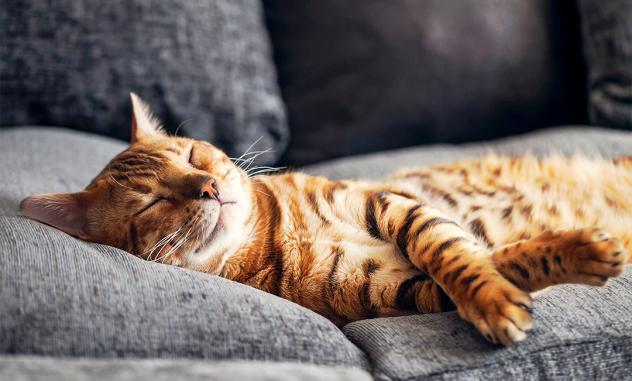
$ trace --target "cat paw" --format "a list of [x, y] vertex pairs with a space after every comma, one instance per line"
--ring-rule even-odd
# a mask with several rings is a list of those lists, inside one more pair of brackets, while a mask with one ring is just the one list
[[623, 270], [623, 266], [626, 262], [627, 256], [627, 251], [624, 247], [623, 243], [620, 239], [610, 236], [610, 234], [599, 228], [585, 228], [583, 229], [578, 229], [565, 233], [570, 236], [565, 240], [570, 250], [568, 252], [568, 258], [572, 265], [574, 279], [573, 282], [595, 286], [604, 286], [610, 277], [616, 277], [622, 274]]
[[499, 276], [492, 279], [488, 279], [473, 298], [461, 305], [457, 304], [459, 312], [464, 319], [473, 323], [479, 332], [489, 341], [493, 343], [499, 343], [508, 346], [526, 339], [527, 333], [533, 328], [533, 320], [531, 315], [532, 307], [531, 297], [503, 278]]

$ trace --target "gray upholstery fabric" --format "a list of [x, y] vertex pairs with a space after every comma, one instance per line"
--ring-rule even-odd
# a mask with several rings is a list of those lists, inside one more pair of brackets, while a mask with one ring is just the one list
[[172, 133], [184, 122], [177, 134], [212, 142], [226, 150], [229, 156], [239, 156], [261, 136], [261, 149], [271, 148], [276, 152], [260, 157], [261, 162], [274, 163], [284, 150], [289, 138], [284, 108], [278, 88], [271, 50], [259, 0], [162, 0], [112, 0], [108, 1], [74, 0], [43, 1], [35, 0], [3, 0], [0, 15], [0, 83], [0, 127], [33, 124], [65, 127], [99, 133], [129, 141], [131, 124], [130, 90], [144, 98]]
[[591, 380], [629, 380], [632, 360], [632, 266], [627, 264], [623, 277], [611, 279], [604, 288], [593, 288], [585, 286], [567, 285], [550, 288], [534, 299], [534, 328], [525, 341], [508, 348], [486, 342], [474, 328], [459, 317], [457, 312], [396, 318], [374, 319], [351, 323], [344, 327], [345, 334], [355, 343], [369, 353], [374, 369], [373, 374], [376, 380], [475, 380], [568, 380], [572, 379]]
[[368, 367], [365, 355], [346, 339], [340, 330], [323, 317], [288, 301], [218, 277], [141, 260], [117, 249], [77, 240], [59, 231], [21, 216], [18, 205], [23, 197], [35, 193], [76, 191], [82, 189], [113, 155], [125, 148], [124, 144], [104, 138], [64, 130], [20, 128], [0, 131], [0, 249], [0, 353], [60, 356], [213, 359], [281, 361], [364, 368]]
[[530, 131], [537, 128], [587, 122], [585, 78], [575, 0], [458, 0], [400, 0], [378, 1], [352, 0], [263, 0], [268, 28], [272, 39], [280, 86], [288, 109], [292, 141], [281, 165], [304, 165], [344, 156], [431, 143], [477, 141]]
[[434, 145], [421, 148], [416, 147], [334, 160], [302, 168], [305, 172], [316, 175], [323, 175], [333, 179], [347, 179], [351, 178], [374, 179], [379, 179], [401, 168], [412, 166], [454, 162], [463, 158], [478, 156], [490, 152], [508, 155], [519, 155], [529, 152], [541, 156], [551, 152], [560, 152], [569, 155], [579, 152], [588, 155], [600, 155], [604, 157], [613, 157], [632, 154], [632, 132], [583, 126], [569, 126], [543, 130], [522, 135], [485, 142], [456, 145]]
[[133, 360], [123, 359], [111, 360], [79, 359], [58, 359], [30, 356], [0, 356], [0, 380], [23, 381], [167, 381], [194, 381], [199, 380], [220, 381], [369, 381], [373, 379], [366, 371], [350, 368], [340, 368], [288, 363], [238, 362], [215, 362], [159, 359], [149, 360]]
[[577, 0], [583, 32], [583, 50], [588, 70], [589, 114], [591, 123], [596, 125], [632, 129], [632, 0]]
[[[376, 380], [453, 379], [626, 379], [632, 358], [632, 266], [627, 266], [623, 277], [611, 280], [606, 287], [561, 286], [545, 291], [535, 302], [535, 327], [527, 341], [508, 348], [488, 344], [472, 326], [451, 313], [359, 321], [343, 327], [344, 335], [324, 318], [284, 300], [220, 278], [173, 267], [145, 262], [113, 248], [82, 242], [21, 216], [17, 208], [22, 197], [34, 193], [75, 191], [83, 188], [111, 157], [127, 146], [115, 140], [64, 130], [23, 128], [0, 131], [0, 340], [0, 353], [56, 356], [162, 358], [156, 362], [66, 362], [58, 359], [0, 358], [0, 379], [8, 368], [9, 376], [24, 376], [48, 369], [61, 379], [72, 369], [89, 378], [98, 373], [132, 378], [146, 371], [159, 380], [159, 374], [182, 371], [186, 376], [214, 378], [219, 372], [258, 381], [257, 376], [277, 378], [276, 365], [209, 363], [202, 361], [185, 364], [168, 360], [177, 358], [240, 361], [247, 360], [304, 363], [353, 368], [357, 370], [323, 370], [326, 377], [366, 377], [358, 369], [371, 370]], [[632, 153], [632, 133], [602, 129], [577, 127], [542, 132], [495, 142], [495, 151], [517, 154], [529, 150], [541, 155], [555, 147], [567, 154], [579, 150], [611, 156]], [[377, 177], [402, 165], [435, 163], [486, 152], [490, 144], [459, 146], [432, 146], [337, 161], [307, 169], [311, 172], [330, 170], [332, 177]], [[302, 368], [306, 377], [320, 377], [320, 368]]]

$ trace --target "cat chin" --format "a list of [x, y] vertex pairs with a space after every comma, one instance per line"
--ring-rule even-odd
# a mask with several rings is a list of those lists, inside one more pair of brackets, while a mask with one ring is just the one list
[[218, 209], [212, 209], [208, 216], [205, 229], [211, 231], [208, 235], [202, 242], [199, 247], [189, 252], [189, 255], [195, 257], [208, 257], [208, 252], [217, 250], [218, 246], [222, 246], [221, 242], [226, 240], [227, 221], [230, 225], [231, 218], [229, 209], [236, 203], [233, 202], [221, 203]]
[[199, 247], [193, 250], [188, 251], [185, 255], [185, 262], [189, 262], [186, 267], [195, 268], [204, 268], [208, 273], [208, 263], [216, 263], [218, 269], [222, 267], [225, 262], [243, 242], [244, 236], [246, 214], [241, 206], [238, 202], [222, 204], [220, 211], [217, 215], [217, 219], [214, 223], [212, 231]]
[[[216, 260], [218, 255], [223, 256], [229, 252], [230, 241], [230, 232], [226, 231], [226, 229], [216, 229], [212, 235], [200, 245], [197, 249], [190, 251], [185, 254], [185, 262], [189, 263], [185, 267], [196, 269], [194, 268], [207, 268], [208, 263], [217, 262]], [[225, 258], [219, 259], [219, 263], [223, 264], [225, 262]]]

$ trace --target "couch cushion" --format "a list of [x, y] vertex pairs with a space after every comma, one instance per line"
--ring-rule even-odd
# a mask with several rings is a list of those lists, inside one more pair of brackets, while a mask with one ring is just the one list
[[242, 362], [218, 362], [163, 359], [143, 360], [118, 359], [114, 360], [80, 359], [59, 359], [35, 356], [0, 356], [0, 379], [18, 381], [24, 380], [35, 381], [108, 381], [112, 380], [127, 381], [189, 381], [193, 380], [220, 381], [306, 381], [371, 381], [372, 377], [365, 371], [359, 369], [286, 363]]
[[287, 152], [284, 165], [302, 165], [342, 156], [437, 142], [459, 142], [488, 139], [555, 125], [586, 122], [585, 71], [581, 53], [575, 0], [489, 0], [485, 1], [401, 0], [377, 1], [351, 0], [263, 0], [267, 22], [272, 39], [281, 89], [288, 108], [292, 140]]
[[60, 126], [103, 134], [129, 141], [131, 124], [130, 91], [134, 91], [147, 101], [172, 133], [183, 122], [178, 134], [212, 142], [225, 149], [230, 156], [239, 156], [255, 141], [261, 137], [260, 147], [271, 148], [276, 152], [260, 157], [262, 162], [274, 163], [283, 151], [288, 140], [285, 112], [280, 96], [268, 37], [259, 0], [158, 1], [142, 0], [59, 0], [54, 2], [34, 0], [4, 0], [0, 14], [0, 83], [1, 126], [34, 124]]
[[577, 0], [583, 33], [582, 45], [588, 71], [589, 111], [590, 120], [594, 125], [632, 129], [632, 2], [628, 0]]
[[572, 285], [565, 285], [550, 288], [534, 299], [534, 328], [525, 341], [508, 348], [488, 343], [471, 325], [460, 318], [456, 312], [395, 318], [366, 320], [349, 324], [343, 330], [350, 339], [368, 353], [374, 366], [373, 376], [378, 380], [445, 379], [474, 379], [495, 380], [518, 379], [548, 379], [552, 380], [585, 379], [616, 380], [629, 379], [632, 358], [632, 265], [626, 265], [623, 277], [613, 279], [603, 288]]
[[341, 331], [325, 318], [286, 300], [219, 277], [141, 260], [118, 249], [77, 240], [57, 230], [21, 216], [19, 206], [21, 199], [33, 193], [79, 191], [117, 153], [127, 145], [110, 139], [66, 130], [19, 128], [0, 131], [0, 249], [0, 353], [60, 356], [162, 358], [183, 358], [281, 361], [364, 368], [368, 366], [365, 355], [345, 338]]

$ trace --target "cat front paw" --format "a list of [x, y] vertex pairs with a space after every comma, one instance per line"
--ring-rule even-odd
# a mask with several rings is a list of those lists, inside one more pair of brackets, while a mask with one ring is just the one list
[[602, 286], [606, 284], [608, 278], [620, 276], [623, 271], [623, 266], [626, 262], [627, 258], [627, 251], [624, 247], [623, 243], [620, 239], [610, 236], [610, 234], [599, 228], [584, 228], [565, 232], [563, 239], [566, 250], [562, 249], [562, 252], [566, 252], [566, 261], [571, 272], [572, 282], [595, 286]]
[[465, 320], [470, 321], [487, 340], [493, 343], [500, 343], [507, 346], [526, 340], [527, 333], [533, 328], [532, 307], [532, 299], [527, 293], [519, 289], [498, 274], [497, 276], [490, 276], [476, 293], [474, 297], [457, 304], [458, 311]]

